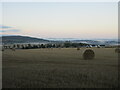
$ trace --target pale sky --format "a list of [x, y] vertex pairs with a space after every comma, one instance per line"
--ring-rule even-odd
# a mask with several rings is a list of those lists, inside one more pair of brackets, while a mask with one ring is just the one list
[[2, 24], [0, 24], [5, 26], [0, 27], [0, 29], [3, 35], [24, 35], [36, 37], [47, 38], [91, 38], [89, 39], [96, 38], [106, 38], [108, 39], [117, 38], [118, 34], [118, 3], [114, 2], [3, 2], [2, 5]]

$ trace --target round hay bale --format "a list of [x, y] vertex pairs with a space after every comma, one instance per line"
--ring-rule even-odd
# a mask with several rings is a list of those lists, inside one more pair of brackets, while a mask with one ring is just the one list
[[85, 60], [94, 59], [95, 55], [94, 51], [90, 49], [89, 49], [85, 50], [85, 52], [83, 53], [83, 57]]
[[4, 49], [1, 50], [4, 51]]
[[116, 48], [115, 51], [115, 53], [120, 53], [120, 48]]
[[80, 50], [79, 46], [77, 49], [78, 50]]

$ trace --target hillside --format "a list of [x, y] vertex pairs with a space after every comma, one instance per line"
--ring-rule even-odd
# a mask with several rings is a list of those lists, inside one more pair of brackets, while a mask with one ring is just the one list
[[2, 36], [1, 38], [0, 36], [0, 40], [2, 37], [2, 43], [6, 44], [13, 43], [46, 43], [50, 41], [48, 40], [36, 38], [25, 36]]
[[66, 40], [62, 40], [50, 39], [46, 39], [48, 40], [39, 38], [24, 36], [4, 36], [0, 37], [0, 43], [2, 38], [2, 43], [6, 44], [21, 43], [51, 43], [49, 42], [54, 43], [64, 43], [65, 41], [69, 41], [73, 43], [84, 43], [89, 44], [104, 45], [115, 45], [120, 44], [120, 42], [119, 42], [116, 40], [78, 40], [80, 39], [73, 40], [69, 39], [71, 40], [64, 39]]

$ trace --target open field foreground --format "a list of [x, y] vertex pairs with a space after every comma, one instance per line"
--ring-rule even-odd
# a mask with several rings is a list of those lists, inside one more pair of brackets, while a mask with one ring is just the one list
[[57, 48], [55, 49], [39, 49], [19, 50], [14, 51], [10, 50], [7, 50], [3, 51], [3, 88], [114, 88], [118, 86], [118, 55], [119, 54], [115, 53], [115, 48], [90, 48], [94, 50], [95, 54], [95, 59], [91, 60], [83, 60], [82, 55], [83, 51], [87, 48], [83, 48], [79, 50], [75, 48], [63, 48], [61, 49]]

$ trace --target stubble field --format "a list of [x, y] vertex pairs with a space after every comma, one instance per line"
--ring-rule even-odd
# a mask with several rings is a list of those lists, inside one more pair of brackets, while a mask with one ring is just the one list
[[2, 77], [3, 81], [2, 82], [3, 88], [113, 88], [118, 87], [118, 55], [119, 54], [115, 53], [115, 48], [91, 48], [95, 53], [95, 59], [91, 60], [83, 60], [82, 55], [86, 48], [80, 48], [82, 49], [78, 50], [75, 48], [54, 48], [52, 49], [39, 49], [19, 50], [14, 51], [10, 50], [7, 50], [3, 51], [2, 56], [2, 62], [3, 70]]

